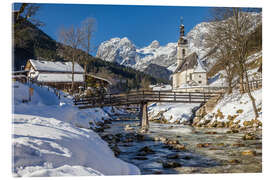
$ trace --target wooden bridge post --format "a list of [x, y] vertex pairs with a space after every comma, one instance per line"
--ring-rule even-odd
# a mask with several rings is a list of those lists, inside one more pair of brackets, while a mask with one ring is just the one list
[[146, 130], [146, 132], [149, 128], [148, 112], [147, 109], [147, 102], [142, 102], [141, 105], [140, 109], [140, 113], [141, 123], [140, 122], [141, 128], [142, 130]]

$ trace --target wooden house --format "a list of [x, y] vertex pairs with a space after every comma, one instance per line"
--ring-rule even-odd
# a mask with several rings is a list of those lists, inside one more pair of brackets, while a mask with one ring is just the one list
[[[27, 77], [31, 80], [38, 84], [51, 86], [62, 90], [70, 90], [72, 82], [72, 62], [63, 62], [55, 61], [57, 62], [41, 60], [35, 60], [32, 59], [28, 60], [24, 70], [28, 71]], [[79, 86], [83, 86], [84, 84], [84, 70], [79, 64], [75, 62], [74, 67], [74, 80], [75, 92]]]

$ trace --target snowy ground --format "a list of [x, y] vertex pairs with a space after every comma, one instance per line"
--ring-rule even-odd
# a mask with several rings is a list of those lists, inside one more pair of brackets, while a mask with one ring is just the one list
[[21, 101], [28, 99], [28, 85], [15, 82], [13, 85], [14, 92], [13, 137], [13, 172], [14, 176], [46, 176], [99, 175], [122, 175], [141, 174], [138, 168], [115, 157], [113, 153], [108, 146], [96, 133], [89, 129], [90, 126], [89, 121], [95, 126], [95, 122], [102, 121], [110, 116], [106, 112], [112, 113], [110, 108], [103, 109], [81, 110], [72, 105], [72, 101], [71, 97], [64, 97], [63, 92], [60, 99], [47, 88], [42, 88], [34, 85], [34, 94], [31, 102], [25, 103]]
[[148, 107], [148, 113], [149, 119], [163, 118], [161, 117], [163, 116], [168, 122], [172, 123], [177, 122], [182, 123], [187, 121], [190, 120], [190, 119], [192, 115], [192, 109], [199, 107], [200, 104], [196, 103], [154, 103]]
[[168, 84], [164, 84], [166, 85], [151, 85], [148, 87], [152, 88], [153, 91], [168, 91], [172, 90], [172, 86]]
[[[148, 106], [148, 115], [150, 120], [156, 119], [164, 117], [168, 122], [173, 123], [178, 122], [182, 123], [187, 121], [190, 120], [190, 119], [192, 115], [192, 109], [199, 107], [200, 104], [196, 103], [189, 103], [191, 104], [185, 103], [154, 103]], [[172, 89], [171, 85], [165, 84], [167, 85], [156, 86], [152, 85], [151, 88], [156, 91], [163, 91], [172, 90]]]
[[[219, 121], [227, 122], [229, 121], [228, 116], [237, 116], [234, 120], [234, 122], [240, 122], [238, 123], [241, 127], [245, 121], [250, 121], [255, 118], [255, 117], [251, 101], [247, 93], [241, 95], [238, 90], [235, 90], [232, 94], [228, 95], [225, 95], [219, 102], [216, 106], [211, 113], [207, 114], [202, 120], [202, 122], [207, 119], [211, 119], [212, 122], [216, 120]], [[260, 88], [259, 90], [253, 91], [252, 94], [255, 99], [256, 99], [256, 105], [258, 110], [259, 108], [259, 118], [256, 119], [260, 121], [262, 120], [262, 110], [261, 112], [262, 106], [262, 91]], [[214, 115], [218, 113], [218, 111], [220, 111], [224, 117], [219, 117], [221, 116], [214, 117], [216, 116]]]

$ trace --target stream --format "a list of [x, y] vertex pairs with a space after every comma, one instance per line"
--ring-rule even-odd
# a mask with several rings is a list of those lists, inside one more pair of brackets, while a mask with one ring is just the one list
[[[243, 137], [248, 130], [235, 133], [228, 133], [229, 129], [223, 128], [197, 128], [187, 125], [150, 123], [149, 131], [145, 134], [138, 133], [140, 126], [136, 114], [132, 113], [130, 114], [114, 116], [114, 119], [103, 132], [99, 132], [100, 136], [107, 142], [111, 148], [118, 151], [117, 157], [129, 163], [136, 165], [140, 170], [142, 174], [177, 174], [200, 173], [257, 173], [262, 172], [262, 134], [261, 130], [255, 131], [256, 140], [244, 140]], [[177, 141], [186, 148], [180, 149], [173, 148], [160, 139], [164, 138]], [[128, 124], [129, 129], [124, 130]]]

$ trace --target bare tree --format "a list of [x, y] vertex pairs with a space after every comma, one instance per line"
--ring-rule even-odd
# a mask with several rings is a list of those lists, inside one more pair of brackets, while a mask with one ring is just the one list
[[73, 95], [74, 91], [74, 68], [75, 60], [78, 56], [80, 51], [77, 49], [81, 47], [83, 39], [83, 33], [81, 29], [73, 26], [72, 26], [68, 28], [61, 28], [59, 32], [59, 38], [60, 42], [64, 44], [64, 46], [62, 46], [64, 58], [68, 59], [72, 61], [72, 83], [71, 92]]
[[[218, 59], [224, 64], [224, 68], [227, 74], [227, 80], [229, 83], [229, 87], [231, 81], [234, 76], [234, 71], [239, 75], [241, 88], [243, 88], [243, 81], [247, 84], [246, 90], [250, 98], [252, 103], [255, 116], [258, 117], [258, 112], [256, 106], [255, 100], [251, 93], [249, 85], [248, 71], [246, 65], [249, 50], [248, 46], [250, 42], [249, 39], [249, 35], [254, 27], [254, 23], [253, 19], [246, 9], [238, 8], [214, 8], [213, 11], [213, 23], [211, 23], [212, 27], [209, 34], [208, 41], [208, 46], [211, 46], [217, 50], [215, 55], [219, 57]], [[231, 87], [229, 88], [231, 92]]]
[[41, 26], [44, 24], [41, 21], [35, 18], [36, 13], [39, 11], [40, 7], [40, 5], [31, 3], [21, 3], [16, 11], [16, 8], [13, 13], [15, 22], [14, 23], [15, 26], [27, 20], [31, 22], [33, 24], [37, 26]]
[[[214, 22], [209, 24], [209, 31], [206, 37], [206, 42], [205, 47], [209, 49], [208, 56], [213, 58], [218, 59], [218, 61], [217, 65], [223, 67], [225, 71], [225, 77], [228, 84], [228, 93], [230, 94], [232, 91], [232, 81], [235, 74], [234, 71], [234, 65], [233, 60], [234, 62], [234, 57], [233, 52], [230, 46], [229, 38], [230, 38], [227, 33], [228, 26], [221, 21], [217, 21], [216, 18]], [[218, 66], [214, 66], [215, 69]]]
[[93, 33], [96, 29], [96, 20], [94, 18], [90, 17], [86, 19], [82, 22], [82, 31], [84, 35], [84, 37], [82, 43], [82, 48], [86, 51], [87, 55], [84, 60], [84, 70], [85, 76], [86, 78], [87, 70], [87, 63], [89, 60], [89, 56], [91, 48], [91, 41]]
[[240, 8], [233, 8], [232, 11], [233, 13], [232, 24], [235, 29], [235, 33], [233, 37], [232, 45], [236, 47], [236, 51], [237, 59], [236, 63], [237, 63], [239, 71], [238, 71], [241, 78], [244, 79], [245, 77], [245, 82], [247, 86], [246, 90], [252, 102], [252, 104], [256, 119], [259, 116], [255, 101], [255, 98], [252, 96], [249, 84], [248, 70], [246, 64], [247, 59], [249, 54], [249, 50], [248, 45], [250, 43], [250, 39], [248, 35], [251, 31], [254, 25], [254, 23], [252, 20], [251, 16], [245, 12]]

